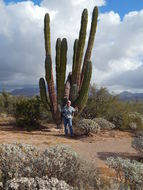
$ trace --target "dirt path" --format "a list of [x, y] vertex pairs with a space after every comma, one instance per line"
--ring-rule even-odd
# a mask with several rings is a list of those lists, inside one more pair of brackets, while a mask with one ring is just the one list
[[57, 144], [66, 144], [71, 146], [76, 152], [80, 154], [81, 157], [85, 159], [93, 162], [100, 168], [107, 168], [105, 161], [108, 156], [120, 156], [126, 158], [134, 158], [138, 156], [136, 150], [132, 148], [131, 144], [133, 136], [130, 132], [113, 131], [109, 131], [103, 132], [99, 134], [88, 137], [80, 138], [66, 138], [63, 134], [63, 130], [58, 130], [53, 128], [54, 126], [53, 124], [49, 124], [46, 129], [44, 129], [41, 131], [28, 132], [17, 129], [11, 122], [11, 124], [9, 123], [13, 120], [3, 121], [0, 120], [0, 143], [15, 143], [13, 142], [32, 144], [39, 147], [41, 149], [45, 149], [47, 146]]

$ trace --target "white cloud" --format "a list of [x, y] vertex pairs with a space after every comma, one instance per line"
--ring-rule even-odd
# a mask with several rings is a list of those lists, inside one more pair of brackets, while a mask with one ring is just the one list
[[[40, 6], [36, 5], [30, 1], [25, 1], [18, 3], [14, 3], [6, 5], [2, 0], [0, 0], [0, 25], [4, 27], [0, 27], [0, 84], [38, 84], [38, 80], [40, 76], [44, 76], [44, 45], [43, 22], [44, 16], [46, 12], [50, 12], [51, 24], [52, 59], [54, 63], [55, 47], [56, 39], [59, 37], [66, 37], [68, 40], [68, 64], [67, 71], [71, 71], [74, 38], [78, 38], [78, 36], [80, 25], [80, 20], [82, 11], [85, 7], [88, 8], [89, 16], [88, 33], [89, 30], [91, 15], [93, 8], [96, 5], [101, 6], [107, 3], [103, 0], [59, 0], [43, 0]], [[142, 23], [143, 17], [143, 10], [127, 13], [121, 21], [119, 14], [112, 11], [99, 15], [99, 19], [96, 37], [92, 55], [93, 69], [92, 82], [94, 82], [101, 86], [107, 86], [111, 89], [119, 90], [119, 88], [141, 89], [143, 78], [140, 73], [143, 71], [142, 65], [143, 61], [143, 27]], [[135, 79], [140, 76], [140, 80]], [[122, 80], [120, 79], [126, 78], [126, 80]], [[138, 85], [135, 84], [138, 80]]]
[[[117, 86], [123, 89], [128, 87], [133, 90], [133, 89], [140, 89], [143, 87], [142, 82], [138, 80], [138, 85], [136, 82], [136, 77], [138, 77], [138, 73], [141, 68], [142, 71], [143, 57], [143, 27], [142, 23], [143, 15], [143, 10], [137, 12], [131, 12], [124, 17], [122, 21], [117, 13], [111, 12], [104, 14], [100, 16], [100, 20], [98, 26], [98, 30], [96, 38], [95, 49], [93, 58], [95, 62], [95, 68], [96, 72], [101, 74], [96, 77], [92, 80], [101, 85], [111, 88], [115, 87], [116, 91]], [[124, 74], [126, 81], [121, 81]], [[134, 74], [131, 78], [131, 73]], [[136, 88], [135, 88], [135, 84], [136, 84]]]

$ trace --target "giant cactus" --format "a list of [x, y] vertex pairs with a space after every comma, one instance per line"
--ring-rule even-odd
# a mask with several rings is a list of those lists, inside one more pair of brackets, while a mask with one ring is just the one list
[[[86, 104], [88, 97], [88, 92], [92, 71], [92, 64], [90, 60], [96, 31], [98, 13], [98, 9], [96, 6], [93, 11], [92, 18], [90, 33], [88, 41], [87, 49], [83, 60], [84, 49], [86, 38], [86, 34], [88, 18], [88, 13], [87, 9], [84, 9], [81, 19], [81, 26], [79, 34], [79, 38], [75, 40], [74, 47], [72, 72], [70, 72], [67, 79], [65, 83], [67, 56], [67, 41], [64, 37], [62, 41], [59, 37], [56, 43], [56, 56], [55, 60], [56, 64], [56, 88], [54, 84], [52, 65], [51, 53], [50, 30], [50, 20], [49, 13], [45, 15], [44, 23], [45, 45], [45, 54], [46, 52], [45, 61], [45, 78], [47, 83], [48, 89], [48, 96], [47, 93], [46, 86], [44, 78], [40, 78], [39, 83], [41, 100], [47, 109], [50, 109], [55, 123], [59, 124], [61, 121], [61, 115], [59, 111], [59, 107], [63, 107], [67, 99], [70, 98], [73, 106], [77, 106], [79, 109], [79, 113], [83, 109]], [[84, 61], [82, 66], [82, 60]]]

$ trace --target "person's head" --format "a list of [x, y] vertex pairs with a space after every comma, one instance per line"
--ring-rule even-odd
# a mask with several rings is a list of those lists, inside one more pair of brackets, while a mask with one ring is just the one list
[[67, 106], [70, 106], [71, 105], [71, 101], [69, 99], [67, 102]]

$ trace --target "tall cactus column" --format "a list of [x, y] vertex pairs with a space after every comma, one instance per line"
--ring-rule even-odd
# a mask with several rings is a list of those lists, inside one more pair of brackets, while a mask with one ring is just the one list
[[84, 9], [83, 13], [82, 14], [81, 22], [81, 26], [79, 34], [79, 40], [77, 41], [75, 41], [75, 49], [74, 53], [77, 55], [74, 55], [76, 59], [74, 64], [74, 68], [72, 76], [72, 84], [76, 84], [79, 88], [80, 82], [80, 75], [82, 62], [82, 58], [83, 56], [85, 43], [86, 37], [87, 24], [88, 20], [88, 13], [87, 9]]
[[95, 7], [92, 14], [92, 19], [90, 33], [88, 43], [87, 49], [85, 54], [84, 61], [81, 74], [80, 88], [81, 88], [84, 77], [84, 73], [86, 66], [86, 65], [88, 62], [89, 60], [90, 62], [92, 50], [94, 42], [95, 36], [97, 25], [98, 12], [98, 8], [96, 7]]
[[[76, 103], [78, 107], [82, 109], [79, 110], [82, 110], [86, 104], [88, 95], [88, 91], [90, 83], [85, 83], [85, 81], [88, 81], [86, 72], [87, 73], [89, 69], [91, 73], [91, 68], [87, 65], [91, 64], [90, 60], [93, 46], [94, 42], [95, 35], [96, 31], [98, 14], [98, 8], [96, 7], [94, 7], [92, 15], [92, 19], [90, 31], [87, 48], [86, 51], [84, 58], [84, 60], [81, 71], [81, 64], [83, 53], [85, 41], [85, 37], [87, 24], [87, 10], [85, 9], [82, 14], [81, 25], [81, 27], [79, 35], [79, 40], [75, 40], [74, 47], [73, 65], [72, 70], [72, 83], [70, 96], [73, 101], [73, 105], [76, 105]], [[83, 95], [83, 88], [84, 90], [84, 94], [86, 94], [86, 96], [82, 97]], [[79, 52], [81, 53], [79, 57]], [[86, 85], [86, 87], [83, 86]], [[82, 98], [82, 102], [81, 100]]]
[[[50, 33], [50, 18], [48, 12], [45, 16], [44, 23], [44, 28], [45, 44], [45, 51], [46, 55], [45, 60], [45, 77], [47, 82], [49, 95], [50, 102], [50, 106], [53, 118], [55, 121], [56, 123], [57, 121], [57, 100], [55, 88], [53, 76], [52, 63], [51, 54], [51, 50]], [[45, 93], [46, 91], [44, 85], [42, 84], [44, 80], [44, 79], [41, 78], [39, 82], [41, 87], [43, 87], [44, 88], [40, 88], [40, 93], [42, 100], [47, 100], [47, 94]], [[43, 101], [44, 103], [46, 102], [44, 101]]]

